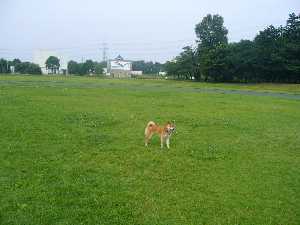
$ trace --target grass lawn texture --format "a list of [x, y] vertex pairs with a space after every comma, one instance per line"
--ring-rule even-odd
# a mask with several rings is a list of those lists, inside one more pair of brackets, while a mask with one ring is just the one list
[[[7, 76], [0, 76], [0, 224], [71, 224], [141, 224], [145, 225], [222, 224], [267, 224], [300, 225], [300, 99], [285, 96], [300, 96], [300, 85], [276, 84], [214, 84], [161, 80], [117, 80], [80, 77], [38, 76]], [[177, 132], [170, 140], [170, 149], [161, 149], [158, 135], [153, 138], [148, 148], [144, 147], [144, 128], [149, 119], [161, 124], [169, 120], [176, 120]], [[260, 93], [256, 95], [222, 92], [218, 90], [233, 90]]]

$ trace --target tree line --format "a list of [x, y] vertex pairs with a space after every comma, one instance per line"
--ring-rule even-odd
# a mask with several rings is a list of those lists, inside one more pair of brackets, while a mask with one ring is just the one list
[[77, 61], [72, 60], [68, 62], [68, 73], [71, 74], [78, 75], [95, 74], [99, 75], [103, 74], [104, 70], [104, 69], [106, 66], [106, 62], [97, 62], [89, 59], [84, 62], [80, 63], [76, 62]]
[[132, 69], [135, 71], [143, 71], [143, 74], [157, 74], [163, 70], [163, 64], [162, 64], [158, 62], [151, 62], [153, 61], [147, 62], [143, 60], [138, 60], [140, 61], [133, 61], [132, 65]]
[[[107, 66], [107, 62], [98, 62], [90, 60], [86, 60], [85, 62], [81, 63], [79, 63], [73, 60], [70, 60], [68, 64], [68, 72], [71, 74], [81, 75], [90, 74], [103, 74], [104, 70]], [[138, 61], [133, 61], [132, 64], [132, 70], [137, 71], [143, 71], [144, 74], [157, 74], [162, 70], [163, 64], [156, 62], [155, 63], [151, 61], [150, 62], [146, 62], [142, 60]]]
[[[41, 67], [40, 69], [39, 65], [29, 62], [21, 62], [21, 60], [17, 59], [15, 59], [11, 61], [3, 59], [0, 59], [0, 73], [10, 73], [15, 72], [13, 73], [28, 74], [42, 74]], [[12, 68], [14, 68], [14, 71], [12, 71]]]
[[234, 43], [228, 43], [227, 35], [228, 31], [224, 25], [224, 21], [222, 16], [208, 14], [195, 28], [197, 46], [194, 48], [190, 46], [184, 47], [182, 52], [173, 60], [166, 62], [164, 66], [167, 73], [181, 79], [195, 79], [199, 81], [226, 82], [277, 82], [300, 83], [300, 15], [290, 14], [285, 26], [275, 27], [271, 25], [258, 33], [253, 41], [249, 40], [244, 40]]
[[[100, 75], [104, 73], [104, 68], [106, 68], [107, 64], [106, 62], [99, 62], [89, 59], [84, 62], [80, 63], [76, 62], [77, 61], [72, 60], [68, 62], [67, 69], [69, 74], [80, 75], [85, 75], [90, 74]], [[0, 59], [0, 73], [10, 73], [12, 72], [24, 74], [42, 74], [40, 66], [36, 64], [28, 62], [22, 62], [18, 59], [14, 59], [13, 61], [9, 61], [4, 59]], [[132, 66], [133, 70], [141, 71], [145, 74], [158, 74], [163, 68], [163, 64], [156, 62], [146, 62], [141, 60], [139, 61], [133, 61]], [[45, 62], [45, 66], [49, 74], [55, 74], [59, 73], [60, 66], [60, 61], [57, 57], [53, 56], [49, 56]], [[14, 71], [11, 71], [11, 66], [14, 66]]]

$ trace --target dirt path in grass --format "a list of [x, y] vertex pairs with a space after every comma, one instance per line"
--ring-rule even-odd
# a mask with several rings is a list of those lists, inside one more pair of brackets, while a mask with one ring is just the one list
[[300, 94], [292, 93], [277, 92], [273, 91], [268, 91], [260, 90], [262, 91], [244, 90], [239, 90], [216, 88], [205, 88], [201, 87], [197, 88], [193, 87], [176, 86], [159, 84], [158, 85], [145, 83], [143, 84], [114, 83], [104, 82], [106, 83], [96, 82], [95, 83], [89, 82], [78, 82], [58, 80], [58, 81], [53, 80], [45, 81], [46, 80], [40, 81], [23, 80], [25, 81], [0, 80], [0, 87], [30, 87], [37, 88], [41, 87], [74, 88], [102, 88], [123, 89], [139, 91], [162, 91], [173, 92], [171, 91], [180, 92], [193, 92], [206, 93], [229, 94], [249, 95], [256, 96], [264, 96], [280, 98], [289, 99], [300, 100]]
[[220, 89], [211, 88], [203, 89], [199, 89], [195, 88], [201, 92], [213, 93], [228, 94], [237, 94], [244, 95], [263, 96], [267, 96], [281, 98], [289, 99], [293, 99], [300, 100], [300, 94], [295, 94], [278, 92], [262, 91], [242, 90], [238, 90]]

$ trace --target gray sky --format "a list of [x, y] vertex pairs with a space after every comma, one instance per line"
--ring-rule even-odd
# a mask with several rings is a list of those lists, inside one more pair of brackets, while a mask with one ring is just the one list
[[182, 47], [194, 43], [196, 37], [194, 31], [195, 25], [201, 21], [208, 13], [222, 15], [226, 26], [229, 31], [229, 42], [238, 41], [242, 39], [253, 39], [257, 32], [272, 24], [276, 26], [285, 25], [288, 14], [292, 12], [300, 13], [300, 0], [254, 0], [250, 1], [236, 0], [229, 0], [225, 1], [217, 0], [202, 1], [198, 0], [186, 0], [182, 1], [174, 0], [115, 0], [111, 1], [89, 0], [0, 0], [0, 57], [11, 59], [17, 57], [23, 60], [31, 60], [34, 49], [51, 49], [69, 58], [79, 61], [89, 59], [100, 61], [102, 57], [102, 43], [107, 43], [109, 58], [114, 58], [119, 54], [128, 59], [135, 60], [140, 59], [164, 62], [171, 59], [179, 53]]

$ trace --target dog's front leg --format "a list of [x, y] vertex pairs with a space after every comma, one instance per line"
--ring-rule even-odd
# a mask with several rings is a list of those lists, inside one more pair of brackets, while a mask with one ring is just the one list
[[161, 135], [161, 150], [163, 148], [163, 144], [164, 140], [163, 135]]
[[168, 137], [166, 140], [166, 144], [168, 149], [170, 148], [169, 145], [170, 141]]

